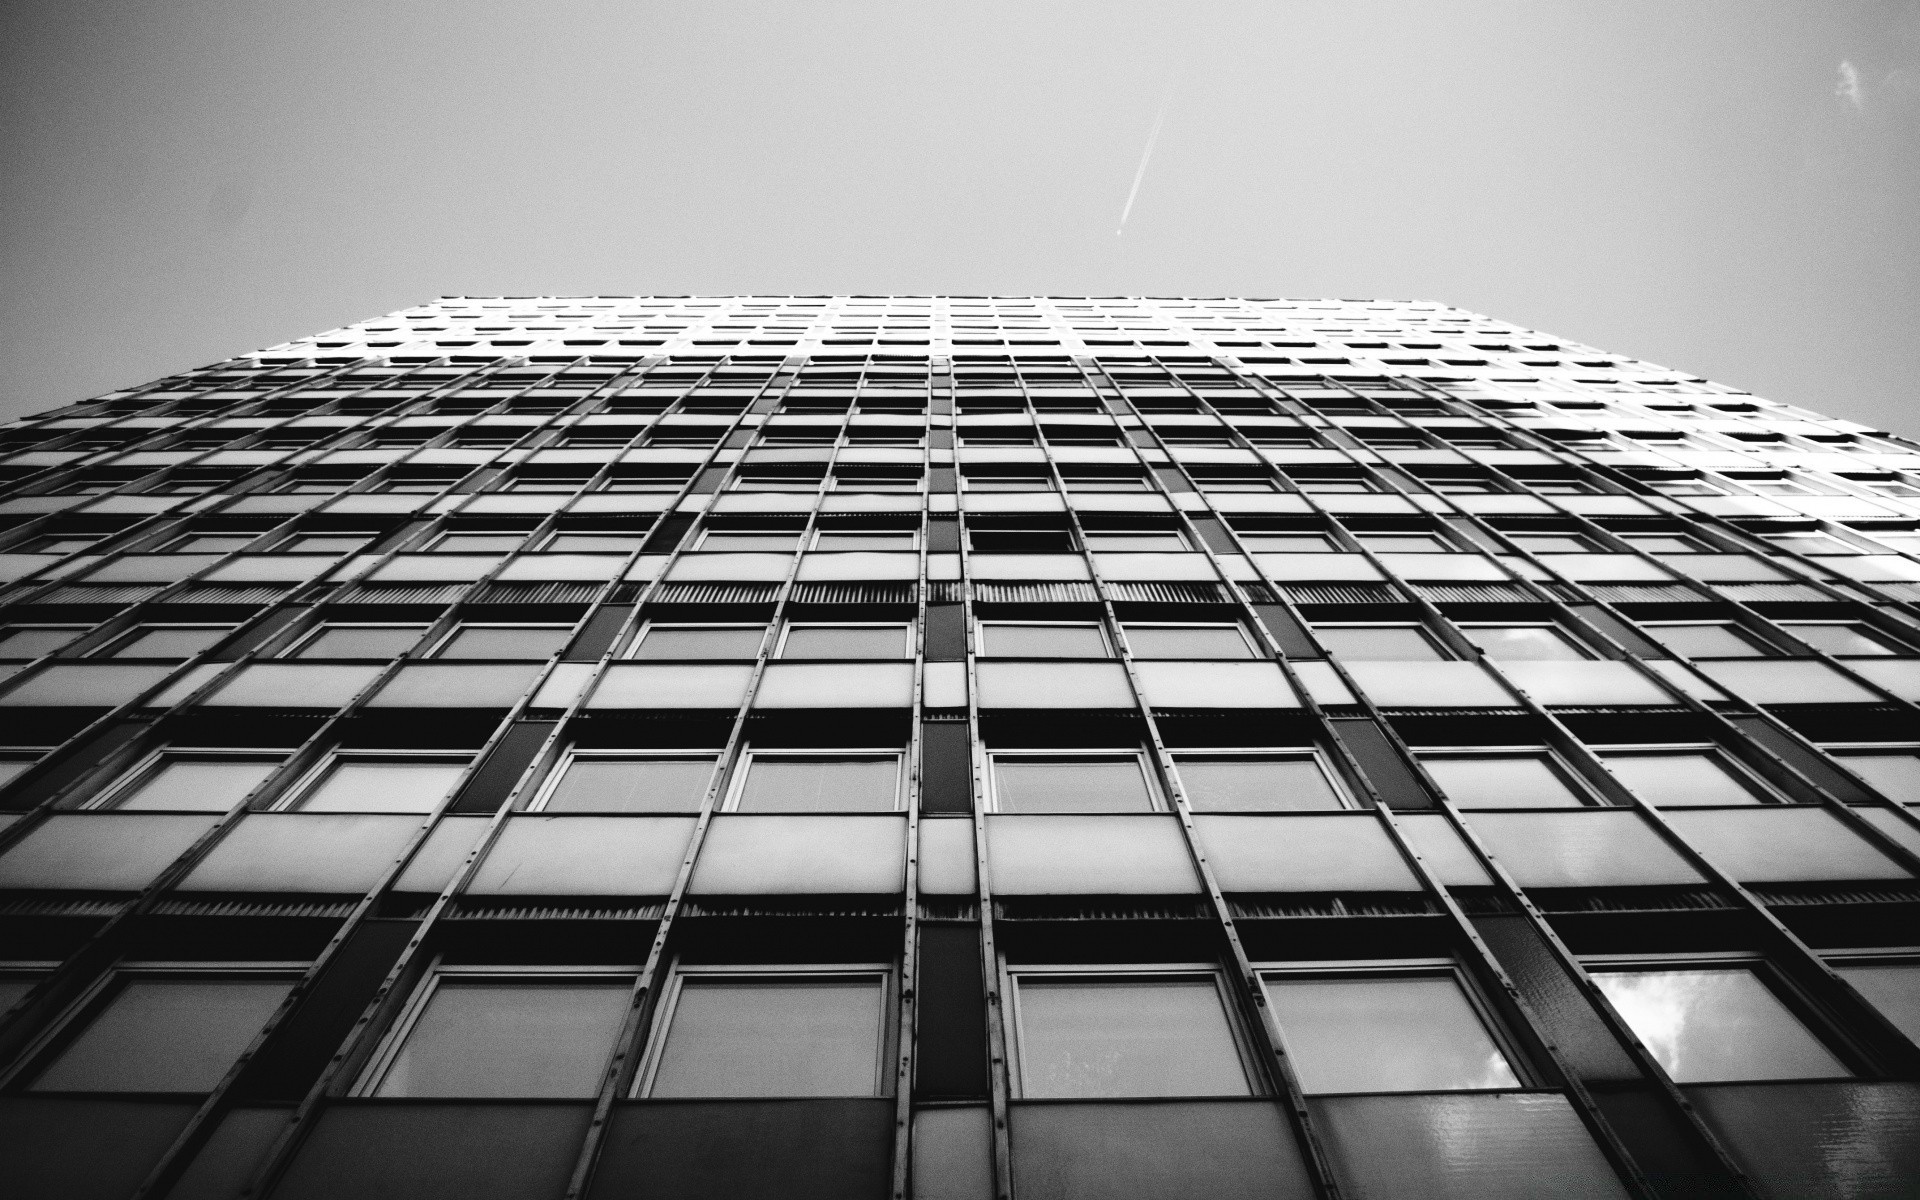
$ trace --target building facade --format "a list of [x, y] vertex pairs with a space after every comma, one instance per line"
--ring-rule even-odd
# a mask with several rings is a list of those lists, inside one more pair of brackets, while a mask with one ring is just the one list
[[1912, 1197], [1920, 1160], [1920, 444], [1442, 305], [1413, 302], [1027, 297], [451, 298], [22, 420], [0, 430], [0, 770], [0, 1169], [20, 1198], [887, 1198], [946, 1200]]

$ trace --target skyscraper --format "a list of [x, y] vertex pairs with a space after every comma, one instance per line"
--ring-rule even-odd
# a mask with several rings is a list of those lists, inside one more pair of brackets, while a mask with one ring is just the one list
[[0, 841], [0, 1169], [17, 1197], [988, 1199], [1911, 1197], [1920, 1167], [1920, 445], [1436, 303], [1259, 299], [783, 297], [451, 298], [17, 422], [0, 433], [4, 815]]

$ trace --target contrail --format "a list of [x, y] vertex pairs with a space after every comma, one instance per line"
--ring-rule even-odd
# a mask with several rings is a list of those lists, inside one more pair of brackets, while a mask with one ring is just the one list
[[1177, 70], [1169, 84], [1146, 143], [1116, 231], [1116, 238], [1121, 236], [1139, 191], [1152, 154], [1172, 99], [1179, 76]]

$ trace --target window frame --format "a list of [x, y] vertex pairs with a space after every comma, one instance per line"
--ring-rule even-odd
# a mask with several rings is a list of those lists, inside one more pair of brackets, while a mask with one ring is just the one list
[[1265, 650], [1250, 633], [1243, 622], [1236, 620], [1231, 621], [1209, 622], [1193, 621], [1123, 621], [1118, 622], [1121, 639], [1126, 639], [1129, 629], [1231, 629], [1237, 633], [1247, 653], [1229, 658], [1185, 656], [1177, 658], [1167, 657], [1142, 657], [1128, 645], [1128, 657], [1144, 662], [1193, 661], [1249, 661], [1267, 659]]
[[[291, 784], [282, 789], [265, 811], [281, 813], [306, 811], [303, 806], [323, 786], [334, 769], [352, 761], [389, 761], [462, 762], [463, 769], [472, 768], [477, 756], [477, 751], [332, 747], [323, 754]], [[328, 810], [342, 814], [360, 812], [372, 815], [436, 815], [457, 793], [457, 785], [426, 809]]]
[[[1392, 621], [1335, 621], [1308, 622], [1310, 631], [1317, 641], [1322, 630], [1331, 629], [1380, 629], [1387, 628], [1412, 630], [1436, 652], [1431, 659], [1392, 659], [1372, 657], [1350, 661], [1462, 661], [1424, 621], [1416, 620]], [[1329, 657], [1337, 659], [1343, 658], [1328, 648]]]
[[[1174, 811], [1166, 783], [1161, 779], [1152, 755], [1146, 748], [1080, 747], [1012, 747], [984, 749], [986, 772], [983, 812], [1014, 815], [1131, 815], [1162, 814]], [[1001, 808], [998, 766], [1000, 760], [1022, 758], [1041, 760], [1085, 760], [1131, 758], [1140, 769], [1149, 802], [1147, 810], [1121, 809], [1081, 812], [1074, 810], [1041, 814], [1012, 812]]]
[[[907, 750], [900, 747], [757, 747], [750, 745], [741, 750], [729, 769], [715, 808], [715, 812], [734, 813], [745, 812], [749, 815], [793, 815], [899, 813], [906, 811]], [[890, 757], [895, 763], [894, 805], [886, 809], [838, 809], [794, 810], [790, 812], [759, 812], [739, 808], [753, 763], [757, 757], [780, 758], [855, 759]]]
[[554, 651], [542, 659], [487, 657], [463, 657], [444, 660], [451, 662], [523, 662], [546, 661], [565, 651], [566, 645], [577, 625], [547, 622], [467, 621], [455, 620], [432, 644], [424, 653], [414, 656], [423, 660], [441, 660], [447, 647], [465, 631], [483, 629], [537, 629], [562, 631], [561, 641]]
[[[287, 765], [298, 748], [224, 747], [185, 747], [161, 746], [150, 752], [100, 790], [75, 807], [76, 811], [116, 811], [130, 797], [159, 775], [171, 761], [242, 761], [271, 762], [278, 766]], [[231, 810], [194, 809], [168, 809], [135, 810], [136, 811], [171, 812], [206, 812]], [[247, 795], [254, 796], [273, 777], [271, 772]]]
[[[1594, 650], [1568, 631], [1561, 623], [1551, 620], [1525, 621], [1487, 621], [1461, 620], [1454, 623], [1462, 635], [1483, 656], [1496, 662], [1547, 661], [1594, 661], [1600, 657]], [[1469, 632], [1476, 629], [1521, 629], [1547, 629], [1576, 653], [1576, 659], [1508, 659], [1494, 658]]]
[[[1789, 806], [1799, 803], [1785, 791], [1766, 780], [1718, 743], [1708, 742], [1686, 742], [1682, 743], [1608, 743], [1589, 746], [1588, 750], [1627, 795], [1632, 796], [1635, 802], [1663, 812], [1670, 809], [1707, 810], [1726, 808], [1744, 808], [1768, 805]], [[1755, 797], [1754, 805], [1670, 805], [1663, 807], [1645, 799], [1607, 766], [1609, 757], [1674, 757], [1703, 753], [1720, 765], [1738, 784], [1748, 787]]]
[[[1216, 748], [1196, 747], [1169, 748], [1168, 755], [1181, 797], [1194, 813], [1308, 812], [1360, 811], [1364, 806], [1335, 766], [1332, 756], [1319, 745], [1306, 746], [1246, 747], [1237, 746]], [[1202, 809], [1194, 806], [1186, 781], [1180, 775], [1181, 761], [1186, 758], [1221, 760], [1225, 759], [1301, 761], [1312, 761], [1338, 802], [1338, 807], [1323, 810], [1305, 809], [1238, 810]]]
[[[1645, 620], [1637, 623], [1650, 639], [1670, 654], [1687, 661], [1730, 661], [1738, 659], [1763, 659], [1784, 657], [1782, 649], [1746, 628], [1742, 623], [1729, 619], [1706, 619], [1702, 620]], [[1669, 645], [1654, 631], [1665, 628], [1695, 627], [1712, 626], [1728, 630], [1735, 639], [1747, 643], [1756, 653], [1741, 655], [1688, 655]]]
[[1433, 746], [1423, 745], [1411, 747], [1413, 757], [1424, 768], [1428, 759], [1457, 759], [1533, 757], [1544, 760], [1548, 770], [1555, 775], [1580, 802], [1577, 806], [1482, 806], [1461, 803], [1440, 787], [1441, 794], [1448, 802], [1465, 809], [1479, 811], [1568, 811], [1573, 808], [1618, 807], [1571, 763], [1548, 744], [1520, 744], [1515, 745], [1465, 746]]
[[[676, 960], [649, 1023], [641, 1064], [624, 1094], [630, 1099], [650, 1099], [685, 985], [688, 978], [782, 979], [876, 977], [880, 985], [879, 1028], [875, 1046], [875, 1078], [873, 1091], [860, 1098], [890, 1098], [893, 1094], [894, 1073], [891, 1069], [898, 1035], [897, 998], [898, 978], [894, 963], [696, 964]], [[731, 1099], [735, 1097], [678, 1097], [683, 1100]], [[827, 1097], [793, 1097], [797, 1099], [821, 1099]]]
[[[422, 640], [430, 635], [436, 622], [350, 622], [328, 621], [323, 619], [302, 630], [273, 657], [277, 659], [305, 659], [304, 650], [331, 629], [418, 629], [413, 646], [401, 653], [411, 659], [419, 657], [416, 653]], [[341, 659], [337, 661], [375, 660], [393, 661], [394, 655], [373, 656], [369, 655]], [[314, 655], [314, 660], [327, 661], [326, 656]]]
[[910, 661], [915, 657], [916, 643], [914, 621], [796, 621], [789, 619], [783, 621], [768, 661], [787, 660], [786, 650], [791, 635], [795, 629], [901, 629], [905, 635], [905, 647], [902, 654], [888, 658], [836, 658], [818, 659], [796, 658], [791, 661], [834, 662], [899, 662]]
[[[976, 658], [1000, 661], [1112, 661], [1118, 658], [1114, 640], [1103, 620], [1078, 621], [1028, 620], [974, 617]], [[1091, 626], [1099, 636], [1106, 651], [1104, 658], [1090, 659], [1081, 656], [1038, 659], [1027, 656], [994, 654], [988, 647], [987, 626], [1005, 625], [1085, 628]]]
[[85, 639], [90, 631], [98, 628], [98, 624], [83, 624], [10, 622], [0, 626], [0, 640], [20, 632], [52, 630], [69, 630], [73, 632], [73, 636], [58, 646], [31, 657], [20, 657], [9, 654], [3, 656], [6, 661], [30, 661], [55, 655]]
[[172, 656], [122, 655], [120, 649], [150, 632], [168, 630], [208, 629], [230, 634], [238, 630], [240, 625], [209, 622], [142, 622], [134, 624], [87, 653], [86, 657], [94, 659], [122, 659], [158, 658], [167, 661], [185, 662], [218, 646], [223, 639], [218, 639], [196, 654], [176, 658]]
[[[699, 622], [665, 621], [650, 618], [644, 621], [617, 656], [618, 661], [699, 663], [704, 662], [734, 662], [757, 661], [767, 649], [767, 632], [772, 622]], [[649, 633], [657, 627], [665, 628], [721, 630], [726, 629], [758, 629], [761, 633], [761, 641], [752, 659], [725, 658], [684, 658], [664, 657], [656, 659], [643, 659], [637, 655]]]
[[[554, 792], [558, 790], [566, 774], [577, 761], [640, 761], [645, 760], [686, 761], [699, 757], [711, 759], [708, 780], [698, 805], [684, 812], [696, 813], [705, 809], [707, 796], [713, 792], [713, 784], [721, 766], [722, 750], [715, 749], [697, 754], [689, 751], [604, 749], [569, 745], [547, 771], [528, 803], [518, 812], [545, 812]], [[571, 814], [562, 811], [550, 815], [622, 815], [614, 812]], [[673, 815], [666, 813], [641, 813], [629, 815]]]

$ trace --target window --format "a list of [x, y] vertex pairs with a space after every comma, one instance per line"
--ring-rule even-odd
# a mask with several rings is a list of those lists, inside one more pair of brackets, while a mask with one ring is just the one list
[[607, 553], [628, 554], [640, 549], [645, 541], [644, 537], [638, 534], [630, 535], [594, 533], [572, 533], [560, 532], [552, 535], [539, 548], [544, 551], [558, 553]]
[[1339, 809], [1349, 806], [1343, 793], [1317, 754], [1309, 750], [1267, 754], [1225, 753], [1181, 753], [1174, 755], [1175, 768], [1190, 807], [1201, 812], [1253, 812]]
[[547, 659], [559, 653], [570, 639], [572, 625], [490, 625], [464, 624], [457, 627], [436, 647], [431, 656], [442, 659]]
[[1083, 535], [1087, 550], [1098, 552], [1178, 552], [1189, 551], [1191, 547], [1183, 536], [1175, 531], [1140, 531], [1136, 532], [1088, 531]]
[[1355, 533], [1355, 538], [1363, 547], [1378, 553], [1440, 553], [1453, 551], [1454, 547], [1436, 535], [1404, 533]]
[[968, 528], [969, 548], [976, 553], [1017, 553], [1021, 554], [1072, 553], [1074, 549], [1072, 537], [1064, 528], [1038, 528], [982, 527], [975, 525]]
[[1262, 972], [1262, 980], [1284, 1044], [1303, 1091], [1311, 1094], [1482, 1090], [1522, 1086], [1511, 1059], [1494, 1036], [1488, 1020], [1450, 963], [1413, 961], [1381, 964], [1370, 970], [1298, 968]]
[[710, 552], [738, 552], [791, 553], [799, 548], [801, 537], [800, 532], [707, 530], [701, 534], [695, 548]]
[[1905, 958], [1884, 960], [1858, 960], [1838, 959], [1831, 962], [1832, 969], [1911, 1040], [1920, 1043], [1920, 959]]
[[1752, 657], [1766, 657], [1773, 652], [1755, 637], [1730, 622], [1645, 623], [1645, 631], [1663, 646], [1678, 656], [1687, 658]]
[[994, 810], [1005, 813], [1080, 813], [1157, 811], [1161, 806], [1148, 770], [1139, 751], [1067, 752], [1000, 751], [990, 755], [992, 798]]
[[996, 622], [982, 621], [979, 626], [981, 646], [979, 653], [985, 657], [1052, 658], [1108, 658], [1112, 656], [1102, 625], [1094, 623]]
[[10, 552], [44, 554], [70, 554], [88, 551], [106, 540], [107, 534], [75, 534], [51, 535], [33, 539], [16, 547]]
[[625, 656], [632, 659], [685, 660], [752, 659], [757, 657], [767, 629], [760, 625], [708, 625], [648, 623]]
[[1042, 472], [1015, 470], [968, 469], [963, 475], [961, 481], [964, 488], [969, 491], [1007, 491], [1020, 492], [1053, 490], [1051, 477]]
[[372, 535], [362, 534], [327, 535], [302, 534], [293, 536], [273, 548], [277, 551], [288, 553], [307, 553], [346, 554], [361, 550], [373, 540]]
[[526, 538], [523, 533], [447, 533], [437, 538], [426, 547], [429, 551], [444, 553], [492, 553], [511, 552], [520, 549]]
[[278, 807], [306, 812], [429, 812], [439, 805], [447, 796], [470, 762], [466, 756], [401, 753], [387, 754], [353, 751], [336, 751], [292, 789]]
[[573, 750], [552, 774], [532, 809], [553, 812], [618, 812], [627, 813], [694, 812], [701, 807], [717, 761], [713, 755], [639, 755], [602, 751]]
[[121, 810], [228, 811], [264, 782], [285, 758], [280, 754], [199, 753], [168, 750], [144, 760], [89, 806]]
[[1811, 556], [1832, 555], [1850, 555], [1862, 553], [1859, 548], [1824, 534], [1814, 533], [1780, 534], [1762, 535], [1762, 539], [1783, 551]]
[[317, 627], [287, 651], [287, 656], [305, 659], [365, 658], [370, 659], [391, 659], [411, 649], [429, 627], [423, 624], [324, 624]]
[[777, 751], [750, 749], [736, 777], [729, 809], [742, 812], [889, 812], [899, 809], [902, 754], [892, 750]]
[[1523, 808], [1528, 807], [1574, 807], [1588, 803], [1572, 782], [1572, 774], [1545, 749], [1528, 749], [1510, 752], [1463, 751], [1459, 752], [1422, 751], [1416, 756], [1445, 793], [1456, 804], [1465, 807]]
[[1834, 656], [1885, 656], [1911, 652], [1910, 648], [1863, 624], [1852, 622], [1793, 622], [1783, 621], [1779, 624], [1790, 634], [1817, 651]]
[[28, 626], [17, 625], [0, 628], [0, 658], [13, 659], [31, 659], [50, 653], [78, 639], [91, 627], [82, 625], [60, 626]]
[[1114, 973], [1024, 970], [1012, 972], [1016, 1089], [1025, 1098], [1109, 1098], [1183, 1096], [1247, 1096], [1255, 1089], [1216, 974], [1208, 969]]
[[1299, 533], [1242, 532], [1239, 536], [1249, 551], [1256, 553], [1319, 553], [1336, 551], [1336, 547], [1329, 537], [1321, 534]]
[[1638, 552], [1651, 555], [1713, 553], [1715, 548], [1693, 538], [1680, 535], [1642, 535], [1622, 534], [1619, 539]]
[[654, 1098], [735, 1097], [877, 1096], [886, 1092], [888, 973], [881, 967], [864, 967], [738, 970], [683, 967], [677, 971], [660, 1010], [654, 1048], [635, 1091]]
[[1598, 552], [1600, 548], [1589, 539], [1572, 534], [1534, 534], [1510, 533], [1506, 536], [1519, 549], [1536, 554], [1549, 553], [1587, 553]]
[[103, 991], [82, 1004], [76, 1018], [58, 1034], [57, 1048], [29, 1085], [33, 1091], [210, 1092], [291, 991], [292, 979], [263, 973], [235, 974], [146, 972], [135, 969], [120, 973]]
[[761, 473], [743, 473], [734, 477], [729, 484], [729, 490], [746, 491], [817, 492], [820, 488], [823, 480], [819, 477], [789, 474]]
[[632, 975], [613, 972], [543, 973], [477, 969], [435, 972], [421, 988], [362, 1082], [360, 1094], [394, 1097], [589, 1098], [595, 1095], [631, 1001]]
[[1794, 1013], [1752, 964], [1628, 967], [1589, 965], [1595, 983], [1660, 1065], [1679, 1084], [1747, 1080], [1842, 1077], [1853, 1074]]
[[879, 624], [788, 624], [777, 656], [786, 659], [897, 659], [911, 656], [911, 625], [897, 623]]
[[243, 549], [257, 538], [255, 534], [188, 534], [170, 541], [158, 549], [164, 552], [224, 554]]
[[1334, 658], [1358, 661], [1396, 661], [1439, 660], [1448, 658], [1436, 641], [1419, 626], [1412, 624], [1355, 625], [1315, 625], [1314, 634]]
[[1590, 657], [1567, 635], [1552, 625], [1464, 625], [1461, 632], [1489, 658], [1500, 661], [1582, 660]]
[[1319, 474], [1289, 473], [1289, 478], [1302, 493], [1327, 494], [1371, 493], [1379, 490], [1370, 480], [1356, 474]]
[[1645, 803], [1663, 807], [1755, 804], [1776, 798], [1757, 780], [1712, 748], [1647, 751], [1606, 751], [1600, 755], [1611, 773]]
[[893, 531], [845, 530], [819, 530], [813, 537], [812, 549], [822, 551], [911, 551], [917, 548], [917, 533], [910, 530]]
[[1239, 624], [1128, 624], [1121, 626], [1129, 649], [1136, 659], [1248, 659], [1260, 656]]
[[1897, 750], [1830, 750], [1833, 756], [1887, 798], [1900, 804], [1920, 804], [1920, 750], [1905, 748]]
[[111, 643], [104, 651], [104, 656], [118, 658], [188, 659], [211, 649], [226, 637], [236, 627], [227, 625], [177, 626], [144, 625], [136, 627]]

